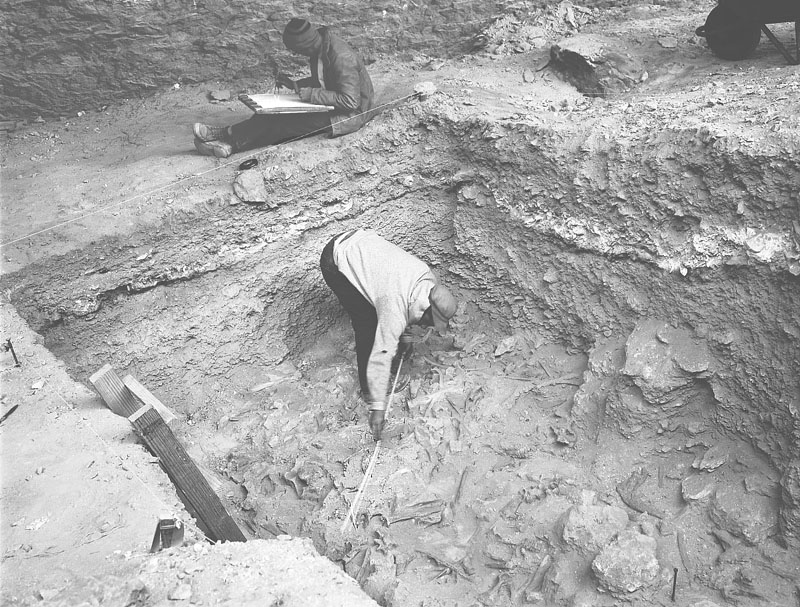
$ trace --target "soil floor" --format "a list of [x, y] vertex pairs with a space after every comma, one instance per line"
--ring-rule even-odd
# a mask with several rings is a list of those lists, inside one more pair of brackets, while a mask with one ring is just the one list
[[[462, 304], [448, 336], [417, 331], [410, 386], [394, 399], [391, 420], [355, 525], [343, 523], [374, 450], [356, 394], [352, 337], [343, 318], [309, 350], [295, 354], [245, 390], [213, 400], [208, 409], [172, 421], [173, 430], [201, 465], [248, 537], [247, 545], [208, 545], [153, 458], [137, 442], [128, 422], [109, 412], [83, 376], [73, 378], [8, 304], [3, 302], [3, 340], [11, 339], [20, 367], [9, 352], [2, 353], [2, 481], [3, 604], [223, 605], [382, 604], [405, 606], [564, 604], [581, 605], [798, 605], [797, 555], [750, 546], [713, 529], [699, 504], [706, 487], [696, 487], [690, 501], [684, 481], [694, 469], [716, 470], [713, 482], [720, 487], [749, 486], [756, 497], [777, 481], [768, 463], [745, 442], [714, 433], [702, 406], [680, 420], [681, 433], [665, 426], [658, 440], [640, 440], [601, 428], [579, 449], [567, 416], [588, 364], [586, 355], [528, 332], [506, 334]], [[221, 125], [249, 117], [249, 110], [235, 99], [242, 83], [209, 83], [199, 86], [176, 86], [155, 96], [47, 122], [22, 124], [2, 140], [2, 273], [8, 274], [110, 237], [125, 238], [143, 226], [171, 221], [204, 206], [237, 206], [244, 213], [260, 211], [237, 200], [230, 187], [240, 162], [267, 150], [220, 160], [199, 155], [192, 147], [191, 124], [197, 120]], [[461, 91], [489, 117], [504, 115], [508, 98], [534, 98], [545, 126], [551, 108], [573, 108], [587, 100], [546, 68], [547, 49], [523, 53], [477, 53], [460, 59], [380, 59], [369, 67], [383, 104], [406, 98], [417, 82], [430, 81], [446, 91]], [[633, 37], [650, 72], [649, 94], [655, 104], [724, 75], [759, 89], [771, 73], [799, 75], [765, 40], [747, 63], [719, 63], [694, 34], [708, 10], [681, 11], [651, 5], [609, 13], [590, 27]], [[645, 589], [599, 588], [581, 551], [610, 526], [604, 507], [613, 505], [654, 542], [659, 565]], [[571, 508], [595, 509], [602, 520], [556, 562], [550, 555], [556, 542], [567, 543], [564, 515]], [[185, 547], [148, 555], [157, 518], [178, 517], [185, 522]], [[320, 598], [305, 580], [325, 575], [338, 591]], [[743, 559], [752, 565], [752, 578], [744, 585], [730, 573]], [[771, 100], [750, 96], [752, 115], [766, 115]], [[282, 571], [283, 581], [265, 580], [282, 567], [275, 553], [299, 563]], [[320, 572], [312, 546], [340, 566]], [[304, 154], [320, 142], [314, 138], [285, 145]], [[231, 101], [211, 101], [209, 91], [231, 91]], [[717, 91], [715, 108], [725, 113], [724, 91]], [[273, 453], [258, 470], [259, 448]], [[797, 129], [788, 116], [775, 121]]]

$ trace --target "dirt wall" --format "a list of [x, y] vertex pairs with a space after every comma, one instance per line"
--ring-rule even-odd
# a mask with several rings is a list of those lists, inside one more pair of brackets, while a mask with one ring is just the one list
[[414, 3], [378, 2], [273, 2], [201, 0], [111, 0], [96, 2], [86, 0], [52, 1], [11, 0], [5, 3], [0, 28], [0, 111], [5, 119], [62, 116], [108, 104], [116, 100], [146, 95], [164, 87], [182, 83], [250, 79], [272, 86], [275, 69], [292, 70], [303, 64], [300, 57], [289, 55], [281, 41], [281, 30], [292, 16], [303, 16], [333, 27], [364, 54], [420, 51], [429, 54], [446, 54], [462, 51], [473, 34], [494, 15], [498, 15], [509, 2], [503, 1], [458, 0]]

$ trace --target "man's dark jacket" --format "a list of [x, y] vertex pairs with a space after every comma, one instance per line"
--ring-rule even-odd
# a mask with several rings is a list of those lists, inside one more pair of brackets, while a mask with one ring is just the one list
[[[296, 82], [299, 88], [311, 87], [310, 103], [330, 105], [336, 108], [330, 114], [332, 126], [332, 136], [335, 137], [354, 132], [362, 127], [373, 116], [374, 92], [372, 83], [361, 58], [347, 42], [330, 32], [327, 27], [320, 27], [318, 31], [322, 40], [322, 46], [319, 56], [315, 55], [310, 58], [311, 77]], [[320, 59], [321, 61], [325, 88], [322, 88], [319, 71]]]

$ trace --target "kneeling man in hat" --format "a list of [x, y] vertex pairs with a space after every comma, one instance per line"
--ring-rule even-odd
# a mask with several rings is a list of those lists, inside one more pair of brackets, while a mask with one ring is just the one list
[[423, 261], [384, 239], [374, 231], [358, 229], [342, 233], [330, 240], [323, 250], [320, 263], [323, 277], [351, 318], [355, 336], [358, 371], [362, 395], [369, 408], [369, 424], [375, 440], [379, 440], [385, 419], [386, 399], [392, 388], [391, 381], [401, 359], [410, 347], [409, 335], [404, 333], [410, 325], [432, 326], [441, 331], [446, 330], [449, 320], [456, 313], [456, 301], [450, 292], [436, 277]]
[[235, 153], [320, 133], [335, 137], [351, 133], [361, 128], [372, 116], [374, 97], [373, 86], [362, 59], [350, 45], [324, 27], [317, 28], [305, 19], [293, 18], [283, 31], [283, 41], [286, 47], [293, 52], [309, 57], [311, 76], [295, 81], [284, 74], [277, 75], [276, 85], [293, 90], [302, 101], [334, 107], [333, 111], [325, 112], [274, 114], [256, 114], [246, 121], [226, 127], [197, 123], [193, 125], [195, 147], [202, 154], [223, 158]]

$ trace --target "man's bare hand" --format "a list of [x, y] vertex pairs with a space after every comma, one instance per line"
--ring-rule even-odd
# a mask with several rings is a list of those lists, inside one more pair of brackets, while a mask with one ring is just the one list
[[300, 87], [297, 92], [301, 100], [305, 102], [311, 102], [312, 93], [313, 89], [310, 87]]
[[276, 77], [276, 86], [286, 88], [291, 90], [296, 91], [296, 85], [295, 81], [290, 78], [285, 74], [279, 73]]
[[385, 421], [385, 411], [381, 410], [370, 410], [369, 415], [369, 425], [373, 435], [373, 439], [377, 441], [381, 440], [381, 435]]

